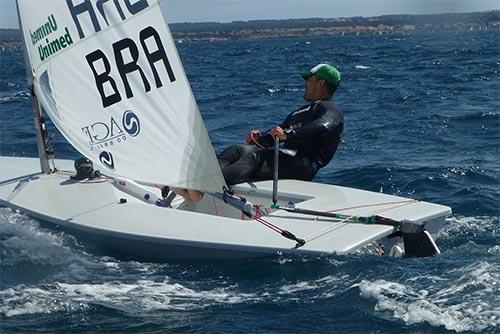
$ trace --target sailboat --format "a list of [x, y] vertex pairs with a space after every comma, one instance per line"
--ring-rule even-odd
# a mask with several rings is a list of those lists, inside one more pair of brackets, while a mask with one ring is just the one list
[[[226, 185], [171, 34], [157, 0], [74, 1], [49, 1], [17, 0], [17, 6], [25, 44], [25, 54], [28, 78], [30, 84], [39, 158], [0, 157], [0, 205], [9, 207], [46, 222], [55, 224], [114, 253], [154, 260], [189, 258], [193, 259], [258, 257], [276, 254], [320, 255], [361, 251], [408, 256], [431, 256], [440, 252], [433, 238], [451, 212], [448, 206], [339, 186], [293, 180], [277, 180], [242, 184], [231, 187]], [[60, 132], [86, 158], [75, 161], [55, 159], [48, 145], [44, 114], [49, 116]], [[164, 186], [198, 190], [206, 193], [200, 202], [194, 203], [162, 193]]]

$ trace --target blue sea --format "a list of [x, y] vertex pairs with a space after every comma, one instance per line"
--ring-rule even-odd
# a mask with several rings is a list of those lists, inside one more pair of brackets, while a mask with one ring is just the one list
[[[345, 114], [345, 133], [339, 150], [331, 163], [317, 175], [316, 181], [426, 200], [450, 206], [454, 212], [436, 240], [443, 254], [429, 258], [391, 258], [362, 253], [303, 258], [278, 256], [254, 260], [143, 262], [125, 260], [98, 251], [68, 234], [48, 224], [7, 208], [0, 208], [0, 333], [413, 333], [500, 333], [500, 32], [492, 30], [403, 34], [292, 38], [181, 43], [178, 48], [215, 149], [220, 151], [229, 144], [242, 142], [248, 128], [266, 129], [279, 122], [290, 112], [303, 104], [303, 82], [296, 72], [322, 62], [334, 63], [343, 72], [343, 83], [334, 98]], [[37, 156], [22, 51], [0, 51], [0, 154], [8, 156]], [[79, 155], [51, 125], [51, 142], [58, 158], [76, 159]]]

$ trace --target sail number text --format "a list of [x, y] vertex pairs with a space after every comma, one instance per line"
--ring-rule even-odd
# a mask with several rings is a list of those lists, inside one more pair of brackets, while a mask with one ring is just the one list
[[[138, 63], [141, 50], [148, 62], [150, 69], [153, 74], [156, 87], [159, 88], [164, 85], [158, 72], [158, 63], [161, 62], [166, 70], [170, 83], [177, 81], [159, 34], [154, 28], [150, 26], [140, 31], [139, 36], [141, 48], [130, 38], [125, 38], [114, 43], [113, 46], [114, 59], [120, 78], [124, 85], [127, 98], [132, 98], [134, 95], [129, 82], [128, 76], [133, 73], [140, 76], [146, 92], [151, 91], [151, 85], [144, 71]], [[117, 88], [116, 81], [111, 75], [111, 64], [109, 59], [102, 50], [99, 49], [94, 51], [86, 56], [87, 61], [94, 75], [96, 85], [101, 97], [104, 109], [122, 100], [122, 96]]]
[[[165, 76], [165, 70], [171, 84], [176, 79], [166, 51], [159, 33], [154, 27], [148, 26], [140, 31], [138, 39], [124, 38], [112, 44], [112, 52], [105, 53], [102, 49], [98, 49], [86, 55], [86, 60], [93, 74], [98, 91], [104, 108], [111, 106], [121, 101], [124, 93], [128, 99], [135, 95], [129, 81], [133, 83], [134, 89], [142, 85], [145, 92], [151, 91], [152, 81], [158, 89], [163, 86], [162, 80]], [[103, 25], [110, 26], [145, 11], [150, 6], [148, 0], [100, 0], [94, 1], [86, 0], [82, 1], [66, 0], [67, 5], [81, 40], [103, 30]], [[125, 92], [120, 92], [117, 85], [119, 79], [123, 85]]]

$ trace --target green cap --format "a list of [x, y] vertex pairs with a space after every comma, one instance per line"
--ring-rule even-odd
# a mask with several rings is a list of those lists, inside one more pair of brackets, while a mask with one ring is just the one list
[[326, 81], [330, 84], [334, 86], [339, 86], [341, 79], [341, 74], [338, 69], [328, 64], [319, 64], [308, 71], [304, 71], [298, 72], [304, 80], [308, 80], [313, 75], [318, 77]]

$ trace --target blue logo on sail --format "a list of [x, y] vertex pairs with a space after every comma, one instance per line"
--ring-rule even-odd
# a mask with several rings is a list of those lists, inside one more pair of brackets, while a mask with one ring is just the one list
[[139, 119], [133, 112], [129, 110], [124, 113], [123, 118], [123, 126], [125, 130], [130, 136], [135, 137], [140, 133], [140, 123]]
[[114, 170], [114, 160], [112, 154], [109, 152], [103, 151], [99, 156], [99, 158], [102, 164], [103, 164], [108, 168], [112, 170]]

